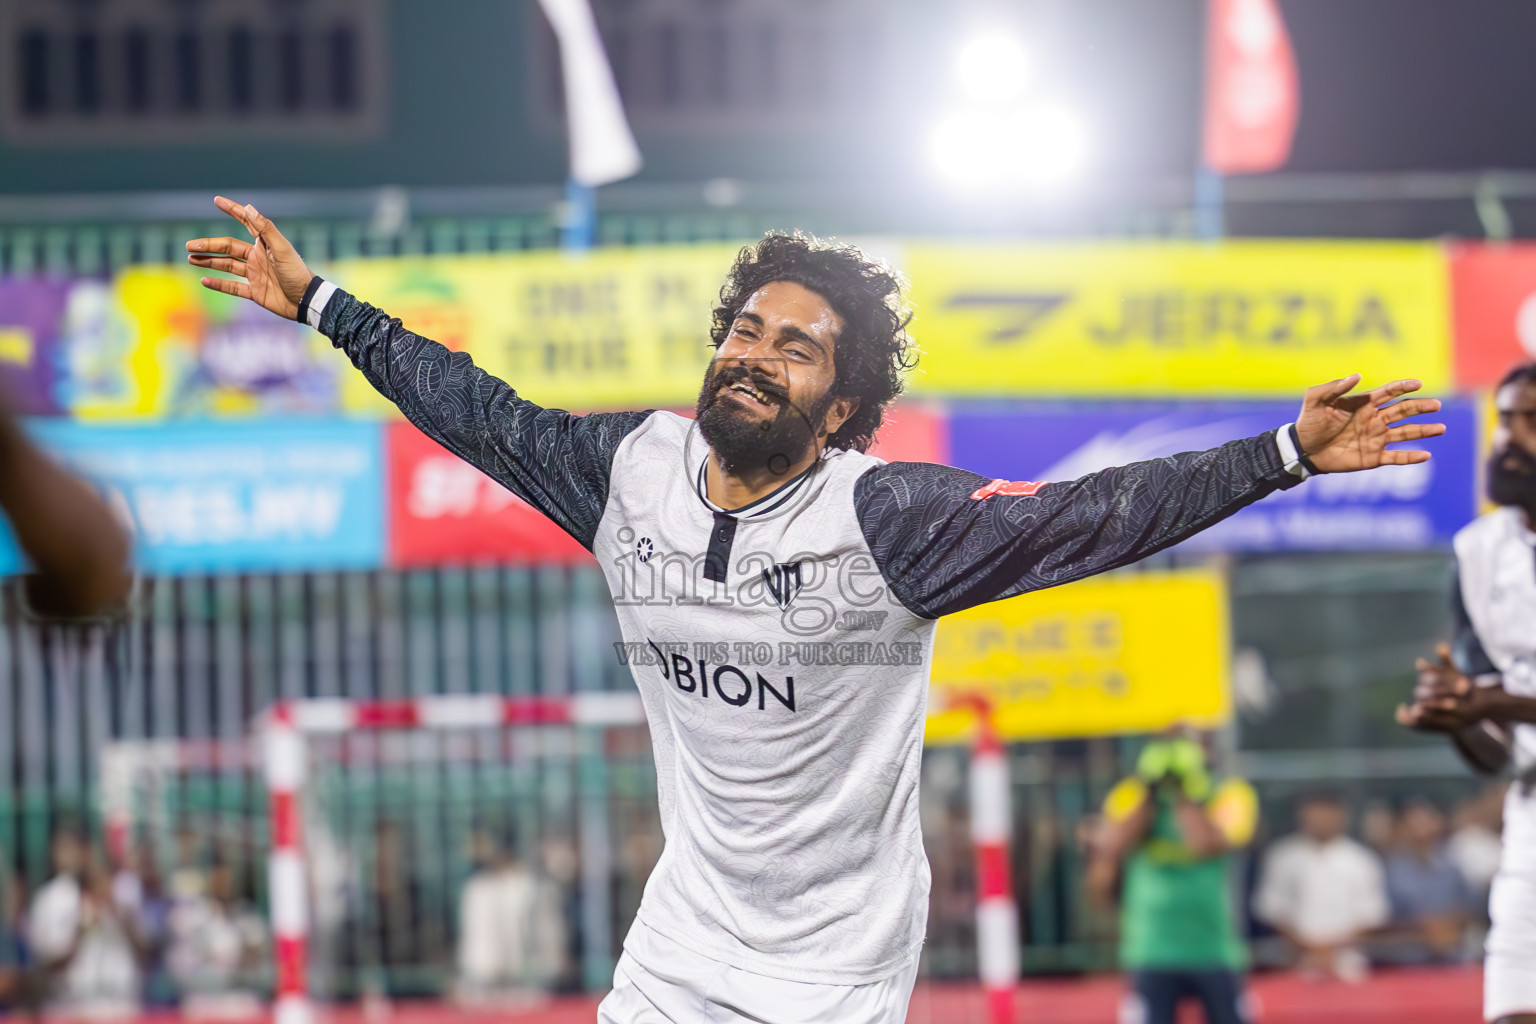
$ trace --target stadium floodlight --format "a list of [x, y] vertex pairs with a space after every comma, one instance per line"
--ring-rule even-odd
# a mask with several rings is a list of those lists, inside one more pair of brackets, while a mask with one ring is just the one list
[[956, 50], [954, 105], [934, 123], [929, 139], [931, 164], [946, 181], [976, 198], [995, 198], [998, 194], [1023, 188], [1065, 184], [1081, 169], [1088, 148], [1083, 121], [1070, 110], [1039, 94], [1032, 79], [1032, 62], [1026, 45], [1010, 30], [997, 26], [967, 37]]
[[961, 89], [969, 99], [982, 103], [1009, 103], [1021, 97], [1027, 84], [1029, 69], [1029, 56], [1022, 42], [1010, 33], [999, 29], [972, 37], [962, 44], [957, 53], [956, 73]]
[[1049, 105], [1036, 108], [1026, 117], [1027, 127], [1035, 149], [1032, 166], [1037, 175], [1053, 180], [1064, 180], [1081, 170], [1087, 153], [1087, 140], [1082, 120], [1076, 113], [1061, 106]]
[[931, 157], [936, 168], [950, 183], [963, 188], [991, 192], [1020, 187], [1057, 184], [1068, 180], [1081, 169], [1086, 155], [1086, 135], [1080, 118], [1064, 107], [1042, 104], [1003, 110], [961, 108], [938, 121], [931, 136]]

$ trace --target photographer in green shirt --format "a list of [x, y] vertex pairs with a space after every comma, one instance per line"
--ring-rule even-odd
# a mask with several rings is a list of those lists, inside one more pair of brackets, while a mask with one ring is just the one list
[[1103, 824], [1096, 838], [1087, 878], [1091, 898], [1110, 906], [1117, 878], [1122, 874], [1120, 961], [1132, 976], [1132, 995], [1138, 1010], [1128, 1018], [1140, 1024], [1174, 1024], [1179, 1003], [1188, 996], [1201, 1001], [1208, 1024], [1249, 1024], [1243, 984], [1248, 955], [1233, 912], [1230, 854], [1251, 842], [1257, 819], [1257, 799], [1251, 787], [1241, 779], [1214, 780], [1207, 750], [1194, 735], [1181, 732], [1150, 742], [1139, 757], [1136, 774], [1117, 783], [1105, 800]]

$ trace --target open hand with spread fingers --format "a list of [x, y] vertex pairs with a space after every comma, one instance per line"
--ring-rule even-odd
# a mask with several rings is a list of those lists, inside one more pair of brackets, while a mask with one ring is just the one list
[[1422, 388], [1422, 382], [1412, 379], [1392, 381], [1364, 394], [1349, 394], [1361, 379], [1357, 373], [1342, 379], [1313, 387], [1307, 390], [1296, 425], [1301, 448], [1318, 470], [1327, 473], [1359, 471], [1386, 465], [1408, 465], [1427, 461], [1431, 454], [1424, 450], [1387, 448], [1389, 444], [1426, 439], [1445, 433], [1443, 423], [1402, 423], [1406, 419], [1440, 411], [1441, 402], [1433, 398], [1402, 398]]
[[234, 279], [219, 277], [202, 277], [201, 282], [204, 287], [251, 300], [286, 319], [296, 319], [305, 292], [314, 276], [287, 238], [251, 205], [241, 205], [219, 195], [214, 202], [218, 208], [241, 223], [253, 238], [252, 243], [230, 237], [192, 239], [186, 242], [189, 263], [200, 268], [234, 275]]

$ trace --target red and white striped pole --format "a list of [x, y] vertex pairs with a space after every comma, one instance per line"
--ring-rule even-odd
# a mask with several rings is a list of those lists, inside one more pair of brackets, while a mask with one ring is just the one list
[[978, 959], [980, 976], [992, 1024], [1013, 1024], [1014, 990], [1018, 982], [1020, 957], [1017, 907], [1011, 885], [1009, 842], [1011, 834], [1011, 808], [1009, 776], [1005, 754], [992, 723], [990, 702], [975, 701], [979, 729], [972, 755], [970, 782], [971, 829], [976, 858]]
[[296, 726], [292, 706], [280, 703], [272, 708], [265, 723], [264, 738], [265, 775], [269, 793], [271, 851], [269, 859], [269, 892], [276, 971], [274, 1024], [309, 1024], [311, 1017], [307, 985], [308, 894], [302, 843], [300, 798], [306, 765], [305, 741]]
[[127, 864], [130, 856], [130, 838], [132, 830], [133, 790], [136, 781], [133, 758], [126, 744], [107, 743], [100, 752], [100, 784], [99, 793], [105, 830], [104, 838], [107, 850], [114, 863]]

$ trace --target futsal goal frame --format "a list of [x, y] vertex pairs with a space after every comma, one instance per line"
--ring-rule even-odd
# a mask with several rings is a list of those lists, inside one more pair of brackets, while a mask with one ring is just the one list
[[271, 706], [258, 720], [263, 774], [268, 793], [269, 835], [268, 888], [275, 974], [273, 1017], [275, 1024], [311, 1024], [315, 1016], [308, 986], [309, 932], [309, 889], [302, 820], [302, 810], [309, 765], [308, 738], [359, 732], [476, 730], [534, 726], [609, 728], [643, 724], [643, 707], [637, 694], [620, 692], [587, 692], [567, 696], [509, 697], [490, 695], [445, 695], [393, 700], [366, 700], [315, 698], [284, 701]]

